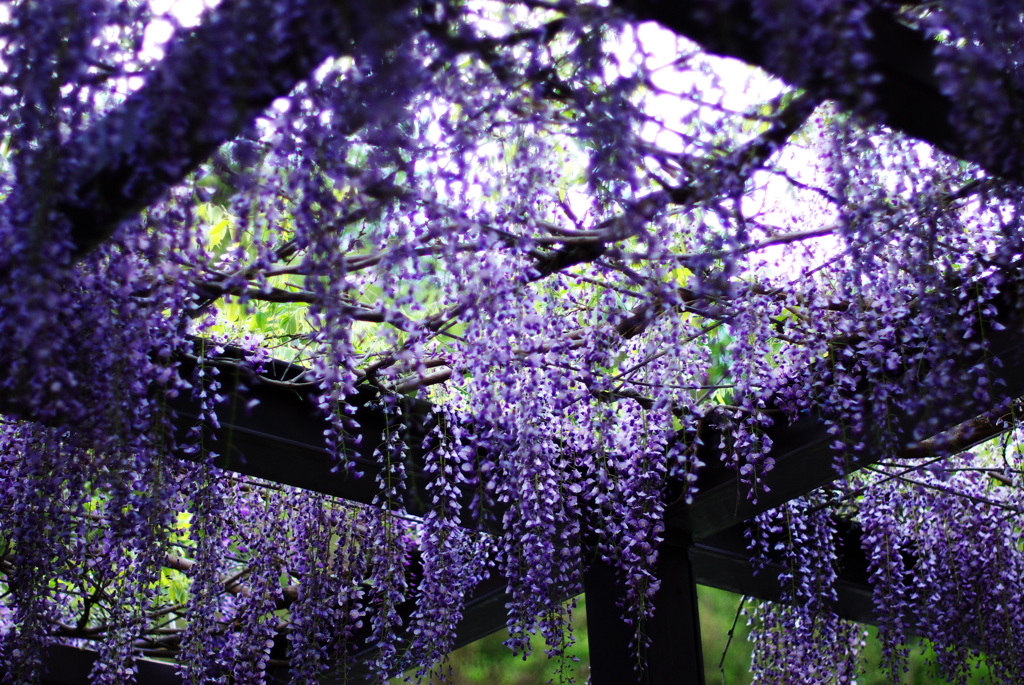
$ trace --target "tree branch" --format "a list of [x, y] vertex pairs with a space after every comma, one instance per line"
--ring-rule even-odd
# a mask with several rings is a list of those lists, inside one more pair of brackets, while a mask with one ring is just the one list
[[[874, 101], [870, 113], [877, 113], [883, 123], [963, 159], [977, 163], [993, 174], [1016, 180], [1024, 180], [1024, 154], [1008, 152], [1020, 150], [1019, 137], [1013, 135], [1024, 113], [1020, 109], [1024, 94], [1012, 86], [1012, 80], [999, 73], [986, 74], [1007, 89], [1006, 100], [1017, 105], [1013, 112], [985, 112], [999, 115], [999, 120], [987, 126], [985, 147], [981, 148], [952, 126], [951, 116], [957, 107], [943, 91], [936, 73], [939, 63], [935, 56], [936, 43], [921, 31], [910, 28], [882, 9], [875, 9], [866, 20], [872, 35], [866, 41], [872, 69], [881, 78], [868, 89]], [[863, 88], [838, 79], [835, 74], [851, 73], [852, 65], [813, 64], [808, 67], [806, 54], [778, 49], [787, 38], [774, 35], [774, 28], [760, 25], [750, 0], [723, 2], [690, 0], [668, 3], [651, 0], [614, 0], [616, 4], [642, 20], [653, 20], [698, 43], [708, 52], [739, 59], [777, 75], [792, 84], [806, 89], [821, 99], [831, 99], [852, 110], [863, 110]]]
[[111, 236], [121, 222], [155, 202], [225, 142], [236, 136], [278, 97], [285, 96], [325, 58], [355, 51], [357, 42], [381, 52], [399, 39], [396, 29], [407, 6], [403, 0], [385, 0], [362, 12], [359, 4], [339, 1], [303, 2], [296, 0], [250, 0], [223, 3], [210, 13], [198, 29], [172, 43], [165, 58], [142, 87], [118, 107], [59, 151], [59, 169], [67, 194], [59, 208], [69, 220], [77, 257], [82, 257]]

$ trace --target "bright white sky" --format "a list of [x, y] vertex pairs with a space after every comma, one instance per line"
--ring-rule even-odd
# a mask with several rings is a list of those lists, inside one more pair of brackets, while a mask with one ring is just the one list
[[[626, 71], [642, 60], [650, 71], [653, 85], [662, 91], [648, 94], [645, 109], [663, 125], [648, 124], [641, 134], [669, 153], [682, 151], [682, 139], [672, 131], [685, 131], [691, 127], [687, 122], [695, 116], [709, 123], [722, 115], [714, 111], [714, 105], [728, 111], [741, 112], [777, 96], [785, 88], [782, 83], [759, 70], [736, 60], [696, 54], [689, 63], [680, 64], [681, 56], [697, 52], [694, 45], [650, 21], [637, 27], [635, 34], [623, 36], [618, 54], [619, 70]], [[148, 0], [156, 18], [146, 31], [145, 54], [155, 59], [162, 57], [162, 47], [170, 38], [177, 26], [190, 27], [198, 24], [203, 12], [219, 4], [220, 0]], [[761, 191], [755, 194], [750, 213], [760, 212], [760, 219], [783, 227], [794, 221], [792, 200], [784, 191], [787, 182], [779, 178], [763, 178]], [[786, 151], [791, 168], [813, 168], [814, 151], [791, 146]], [[581, 215], [586, 213], [587, 197], [569, 198]], [[700, 100], [713, 106], [696, 105], [687, 93], [700, 95]], [[779, 250], [773, 249], [765, 257], [776, 259], [781, 256]], [[803, 156], [807, 157], [806, 164], [797, 165]]]
[[219, 4], [219, 0], [148, 0], [153, 13], [157, 17], [167, 17], [154, 20], [146, 30], [146, 37], [144, 45], [144, 52], [152, 51], [156, 54], [162, 53], [162, 45], [169, 40], [175, 29], [175, 23], [184, 27], [192, 27], [198, 25], [200, 17], [205, 10]]
[[[640, 43], [627, 38], [622, 45], [622, 62], [630, 62], [639, 47], [646, 53], [648, 63], [658, 67], [654, 77], [654, 85], [668, 92], [651, 97], [652, 109], [679, 112], [680, 100], [671, 93], [682, 93], [699, 86], [705, 89], [707, 84], [697, 82], [706, 79], [702, 74], [699, 80], [696, 72], [689, 68], [681, 70], [671, 67], [680, 56], [680, 41], [675, 34], [651, 21], [638, 26], [637, 37]], [[716, 73], [727, 88], [722, 89], [723, 98], [720, 104], [726, 108], [738, 111], [773, 97], [780, 89], [779, 82], [767, 77], [761, 72], [735, 60], [711, 58]], [[203, 12], [219, 4], [220, 0], [149, 0], [154, 15], [158, 17], [146, 30], [145, 52], [155, 56], [162, 52], [162, 45], [169, 40], [175, 29], [175, 23], [186, 28], [197, 25]]]

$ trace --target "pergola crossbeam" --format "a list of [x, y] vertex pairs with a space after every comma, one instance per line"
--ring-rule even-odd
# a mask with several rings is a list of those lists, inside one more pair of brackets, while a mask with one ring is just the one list
[[[77, 255], [85, 254], [111, 236], [122, 221], [153, 204], [221, 145], [248, 127], [273, 99], [288, 94], [323, 58], [352, 51], [360, 35], [379, 29], [379, 7], [362, 17], [347, 3], [272, 3], [294, 9], [286, 27], [267, 25], [250, 6], [220, 6], [188, 39], [175, 44], [141, 89], [58, 152], [58, 165], [67, 177], [68, 195], [60, 207], [70, 222]], [[774, 469], [761, 481], [772, 490], [752, 499], [733, 473], [710, 468], [700, 479], [694, 503], [672, 505], [666, 517], [669, 542], [662, 552], [667, 565], [659, 571], [686, 589], [697, 582], [769, 599], [783, 598], [770, 570], [753, 574], [739, 527], [753, 516], [839, 478], [830, 438], [820, 417], [808, 415], [793, 425], [772, 428]], [[221, 454], [217, 463], [225, 469], [362, 503], [378, 504], [374, 452], [392, 423], [372, 390], [352, 400], [364, 442], [351, 441], [350, 462], [367, 475], [356, 479], [337, 466], [322, 440], [325, 424], [309, 389], [290, 388], [226, 374], [219, 429], [206, 431]], [[869, 53], [881, 78], [870, 89], [880, 121], [1006, 178], [1024, 180], [1023, 155], [1006, 152], [1020, 147], [1013, 120], [994, 122], [991, 144], [982, 148], [959, 134], [949, 121], [957, 106], [936, 82], [936, 42], [879, 8], [870, 15]], [[652, 19], [696, 41], [710, 52], [740, 58], [852, 110], [863, 110], [856, 91], [823, 76], [825, 66], [779, 58], [748, 0], [730, 2], [615, 0], [639, 19]], [[999, 431], [999, 426], [978, 427], [970, 422], [1001, 403], [1024, 395], [1024, 344], [1018, 339], [1022, 324], [1014, 302], [1003, 302], [999, 315], [1007, 331], [985, 331], [989, 369], [1003, 382], [1002, 395], [983, 407], [970, 392], [933, 398], [933, 412], [897, 418], [902, 454], [920, 448], [920, 436], [960, 430], [951, 444], [966, 447]], [[841, 540], [845, 554], [838, 584], [837, 613], [869, 623], [876, 619], [856, 532], [851, 531]], [[469, 598], [457, 641], [468, 642], [505, 625], [503, 580], [495, 577]], [[406, 501], [389, 503], [413, 514], [422, 510], [421, 441], [430, 427], [430, 406], [413, 402], [405, 415], [411, 478]], [[85, 683], [94, 658], [87, 651], [53, 644], [48, 655], [50, 685]], [[176, 685], [181, 681], [170, 664], [140, 659], [140, 681]], [[249, 36], [275, 57], [256, 67], [235, 63], [250, 53], [231, 46], [240, 35]], [[203, 415], [190, 399], [175, 402], [181, 435]], [[871, 446], [839, 470], [849, 472], [887, 455]], [[298, 378], [305, 370], [274, 362], [275, 378]], [[0, 406], [16, 409], [16, 398], [0, 398]], [[1024, 93], [1010, 92], [1007, 100], [1024, 104]], [[679, 608], [688, 600], [680, 595], [667, 604]], [[964, 359], [960, 371], [970, 369], [979, 359]], [[267, 43], [300, 34], [307, 40]], [[215, 59], [221, 43], [225, 59]], [[697, 616], [691, 605], [686, 621]], [[401, 12], [397, 2], [386, 6]]]

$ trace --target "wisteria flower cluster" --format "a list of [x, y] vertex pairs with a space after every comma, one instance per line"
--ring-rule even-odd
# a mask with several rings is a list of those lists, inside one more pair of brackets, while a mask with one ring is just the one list
[[[622, 619], [636, 627], [635, 661], [644, 664], [668, 512], [694, 504], [705, 473], [729, 471], [738, 501], [761, 512], [747, 523], [754, 565], [779, 579], [780, 595], [754, 615], [757, 682], [853, 683], [862, 631], [837, 610], [838, 539], [856, 534], [864, 546], [889, 673], [897, 679], [909, 640], [930, 639], [941, 671], [962, 682], [969, 659], [981, 654], [1005, 683], [1020, 680], [1021, 507], [1012, 359], [1004, 354], [1022, 319], [1024, 232], [1019, 110], [1022, 17], [1000, 3], [765, 0], [652, 2], [223, 0], [198, 14], [125, 0], [18, 0], [0, 8], [0, 679], [38, 682], [56, 645], [94, 650], [94, 683], [133, 682], [141, 655], [172, 661], [184, 682], [383, 681], [403, 673], [442, 676], [468, 602], [481, 587], [504, 586], [510, 648], [562, 657], [572, 641], [569, 616], [591, 565], [611, 565], [622, 585]], [[772, 432], [811, 415], [821, 420], [837, 482], [769, 510], [779, 452]], [[331, 484], [263, 479], [245, 451], [277, 429], [284, 473], [315, 451]], [[270, 396], [301, 409], [271, 425], [237, 429]], [[734, 56], [782, 77], [738, 68], [716, 55]], [[973, 446], [996, 433], [1008, 435], [1000, 449]], [[317, 428], [296, 436], [286, 421]]]

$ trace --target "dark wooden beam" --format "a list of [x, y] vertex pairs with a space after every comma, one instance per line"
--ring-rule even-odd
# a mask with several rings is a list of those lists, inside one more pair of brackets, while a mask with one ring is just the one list
[[[44, 656], [44, 674], [41, 680], [41, 685], [91, 685], [92, 681], [89, 675], [98, 657], [96, 651], [62, 645], [49, 645]], [[175, 664], [151, 659], [140, 658], [136, 660], [137, 682], [149, 685], [181, 685], [183, 681], [179, 675]]]
[[[403, 0], [384, 0], [371, 6], [357, 2], [299, 2], [292, 0], [252, 0], [223, 3], [206, 15], [199, 27], [175, 37], [165, 56], [140, 89], [57, 152], [65, 199], [58, 207], [68, 217], [77, 254], [83, 255], [110, 237], [121, 222], [153, 204], [224, 143], [243, 132], [276, 98], [286, 96], [326, 58], [353, 53], [372, 43], [373, 53], [382, 55], [401, 37], [401, 27], [411, 16], [411, 6]], [[363, 108], [362, 114], [370, 117], [376, 108]], [[352, 121], [354, 131], [366, 122]]]
[[639, 656], [632, 644], [635, 634], [635, 627], [626, 624], [622, 619], [623, 610], [621, 605], [624, 595], [616, 570], [610, 563], [596, 560], [587, 570], [584, 576], [584, 585], [587, 610], [587, 621], [592, 685], [637, 685], [640, 681], [637, 671]]
[[[384, 397], [368, 386], [352, 400], [363, 439], [347, 441], [349, 462], [363, 477], [338, 469], [326, 447], [323, 434], [327, 424], [317, 407], [314, 386], [285, 388], [242, 373], [238, 367], [227, 366], [221, 374], [223, 402], [218, 406], [219, 430], [207, 430], [206, 444], [221, 454], [216, 463], [226, 469], [363, 503], [373, 503], [379, 492], [376, 477], [382, 468], [374, 453], [388, 432], [402, 430], [407, 446], [406, 481], [403, 501], [387, 504], [416, 515], [425, 511], [427, 481], [423, 478], [423, 439], [433, 426], [434, 416], [429, 403], [405, 398], [390, 398], [402, 404], [402, 422], [384, 416]], [[739, 524], [757, 514], [838, 479], [841, 471], [848, 473], [887, 456], [926, 456], [929, 449], [964, 450], [1003, 431], [987, 414], [992, 408], [973, 398], [973, 387], [964, 383], [959, 394], [938, 398], [916, 415], [894, 417], [902, 448], [888, 455], [869, 442], [866, 450], [845, 462], [830, 445], [833, 441], [819, 415], [807, 414], [791, 425], [781, 421], [771, 428], [773, 470], [762, 475], [760, 481], [769, 488], [758, 493], [755, 501], [732, 470], [711, 463], [699, 476], [693, 503], [673, 503], [665, 513], [668, 531], [700, 539]], [[1003, 330], [985, 330], [989, 345], [985, 361], [1003, 400], [1024, 396], [1024, 339], [1020, 315], [1004, 303]], [[464, 525], [497, 532], [500, 512], [479, 512], [470, 508], [473, 493], [467, 492], [462, 499]], [[198, 419], [199, 409], [191, 399], [182, 396], [173, 402], [182, 434]], [[305, 379], [305, 368], [276, 362], [266, 372], [271, 379]], [[979, 359], [966, 358], [958, 366], [957, 374], [971, 368]], [[864, 414], [870, 415], [871, 408], [865, 405]]]
[[[203, 446], [219, 455], [214, 462], [224, 469], [357, 502], [383, 504], [415, 514], [424, 513], [426, 483], [422, 476], [424, 440], [436, 421], [429, 403], [402, 396], [384, 397], [374, 386], [362, 385], [359, 394], [347, 400], [356, 410], [349, 418], [355, 422], [343, 442], [348, 469], [341, 468], [328, 449], [324, 434], [330, 425], [318, 405], [317, 387], [304, 367], [275, 360], [258, 376], [243, 370], [240, 351], [229, 347], [218, 361], [208, 363], [218, 368], [221, 401], [215, 405], [220, 428], [202, 424], [200, 404], [184, 392], [168, 404], [174, 412], [178, 442], [187, 448], [187, 434], [196, 425], [203, 426]], [[378, 476], [385, 478], [378, 451], [385, 442], [385, 435], [400, 433], [407, 448], [405, 498], [401, 501], [382, 503], [376, 501], [380, 492]], [[187, 357], [182, 363], [182, 376], [189, 379], [196, 363]], [[387, 403], [400, 410], [400, 416], [392, 414], [385, 408]], [[196, 458], [184, 452], [185, 459]]]
[[[783, 568], [778, 564], [769, 562], [763, 570], [755, 572], [742, 527], [733, 527], [693, 544], [692, 555], [696, 583], [763, 600], [784, 601], [783, 589], [778, 580]], [[839, 617], [870, 625], [878, 625], [881, 620], [874, 607], [867, 558], [862, 548], [859, 531], [851, 526], [840, 531], [837, 541], [838, 571], [835, 586], [837, 599], [832, 608]]]
[[[653, 20], [701, 45], [708, 52], [741, 60], [765, 70], [824, 99], [831, 99], [846, 109], [861, 112], [911, 136], [927, 142], [962, 159], [978, 163], [994, 175], [1024, 181], [1024, 157], [1018, 131], [1024, 114], [1024, 96], [1013, 79], [995, 71], [985, 75], [988, 81], [1004, 89], [1005, 102], [1014, 104], [1005, 112], [987, 112], [998, 118], [987, 127], [984, 145], [954, 128], [950, 116], [963, 104], [954, 102], [944, 89], [937, 73], [936, 42], [923, 33], [900, 22], [890, 11], [875, 7], [866, 20], [870, 33], [865, 49], [877, 81], [849, 82], [864, 69], [830, 60], [826, 63], [814, 63], [814, 55], [792, 48], [793, 36], [781, 33], [804, 23], [797, 3], [791, 3], [791, 17], [773, 17], [773, 26], [761, 23], [750, 0], [715, 2], [704, 0], [680, 0], [672, 3], [655, 0], [613, 0], [615, 4], [641, 20]], [[785, 3], [775, 3], [780, 13], [787, 10]]]
[[[479, 584], [466, 600], [464, 614], [457, 627], [453, 648], [459, 648], [505, 627], [505, 605], [511, 599], [506, 592], [507, 580], [495, 575]], [[53, 644], [48, 646], [44, 659], [44, 675], [41, 685], [90, 685], [89, 674], [98, 658], [97, 652], [90, 649]], [[355, 648], [351, 654], [353, 662], [346, 670], [347, 683], [377, 682], [366, 665], [378, 653], [367, 625], [355, 641], [363, 646]], [[184, 685], [174, 662], [137, 657], [138, 682], [148, 685]], [[267, 673], [268, 682], [284, 684], [290, 682], [289, 670], [282, 668], [271, 669]], [[326, 673], [319, 681], [325, 685], [341, 684], [344, 680], [337, 674]], [[280, 634], [275, 641], [281, 650], [286, 649], [288, 635]], [[403, 608], [403, 615], [408, 619], [415, 604], [409, 602]]]
[[660, 584], [654, 598], [654, 616], [640, 628], [649, 641], [649, 645], [641, 645], [636, 642], [637, 626], [623, 619], [625, 590], [621, 572], [608, 562], [597, 559], [588, 567], [584, 578], [592, 685], [705, 685], [700, 625], [694, 569], [690, 557], [692, 545], [667, 542], [661, 545], [654, 574]]
[[[759, 482], [766, 487], [751, 497], [748, 486], [741, 484], [734, 470], [712, 466], [700, 474], [692, 504], [677, 502], [669, 507], [666, 514], [667, 527], [699, 540], [744, 522], [752, 517], [836, 480], [841, 476], [888, 457], [907, 457], [963, 451], [1004, 431], [995, 420], [1007, 403], [1024, 395], [1024, 315], [1019, 308], [1015, 289], [1010, 288], [993, 303], [996, 309], [995, 325], [986, 325], [976, 332], [977, 339], [985, 339], [988, 345], [982, 352], [960, 359], [949, 373], [961, 379], [976, 365], [982, 365], [991, 382], [992, 398], [984, 403], [974, 396], [976, 388], [969, 382], [950, 384], [933, 397], [921, 397], [923, 408], [914, 414], [889, 415], [887, 430], [893, 430], [898, 438], [898, 448], [888, 452], [877, 443], [884, 436], [881, 427], [869, 426], [864, 437], [865, 449], [852, 456], [839, 453], [831, 447], [833, 440], [819, 414], [809, 413], [792, 425], [780, 421], [766, 432], [772, 438], [772, 450], [768, 455], [776, 464], [772, 470], [759, 476]], [[863, 416], [874, 416], [868, 387], [858, 390]], [[923, 371], [915, 366], [914, 374]]]

